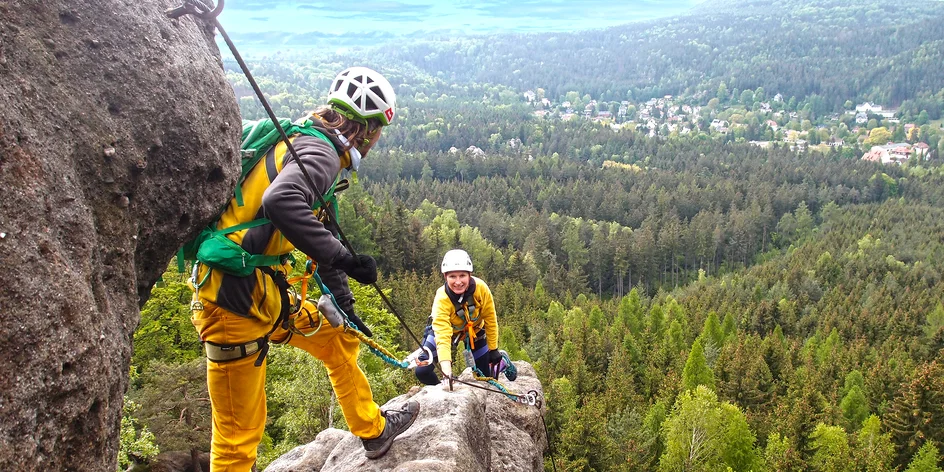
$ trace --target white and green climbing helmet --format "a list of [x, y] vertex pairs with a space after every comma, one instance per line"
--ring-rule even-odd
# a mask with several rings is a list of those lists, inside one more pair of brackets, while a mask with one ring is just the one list
[[395, 115], [396, 95], [390, 83], [379, 73], [369, 68], [356, 66], [346, 69], [339, 73], [330, 86], [328, 98], [328, 103], [332, 105], [343, 115], [350, 119], [364, 123], [369, 119], [377, 118], [385, 127], [392, 122]]

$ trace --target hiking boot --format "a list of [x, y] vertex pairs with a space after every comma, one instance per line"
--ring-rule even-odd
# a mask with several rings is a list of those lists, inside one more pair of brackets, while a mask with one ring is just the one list
[[420, 407], [419, 403], [415, 401], [409, 401], [396, 409], [386, 410], [381, 413], [386, 419], [385, 427], [382, 433], [377, 438], [369, 439], [362, 439], [363, 444], [365, 451], [365, 456], [369, 459], [376, 459], [384, 455], [389, 449], [395, 437], [406, 431], [413, 423], [418, 415]]
[[516, 367], [512, 362], [507, 352], [503, 350], [499, 350], [500, 355], [501, 353], [503, 363], [506, 365], [503, 371], [506, 378], [510, 381], [514, 381], [517, 377], [517, 371]]

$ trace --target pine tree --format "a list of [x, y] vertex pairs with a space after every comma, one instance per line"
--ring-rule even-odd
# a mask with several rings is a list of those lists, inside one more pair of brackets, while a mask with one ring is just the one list
[[651, 338], [656, 340], [660, 339], [663, 333], [665, 321], [665, 316], [660, 304], [653, 304], [650, 310], [648, 319], [649, 321], [648, 325], [649, 335]]
[[728, 337], [736, 332], [736, 323], [732, 314], [730, 312], [726, 313], [726, 314], [722, 323], [722, 334], [725, 341]]
[[928, 441], [920, 448], [913, 458], [905, 472], [942, 472], [942, 469], [938, 466], [939, 462], [939, 454], [938, 449], [932, 441]]
[[666, 404], [661, 401], [656, 401], [647, 411], [643, 421], [643, 431], [647, 439], [643, 445], [646, 454], [642, 461], [648, 470], [652, 470], [657, 466], [665, 448], [665, 444], [661, 431], [667, 416], [668, 411]]
[[868, 472], [884, 472], [889, 470], [895, 454], [894, 447], [891, 441], [891, 433], [881, 433], [881, 420], [875, 415], [870, 415], [863, 423], [861, 428], [855, 436], [855, 445], [853, 453], [856, 463], [856, 470]]
[[895, 465], [903, 465], [916, 454], [920, 446], [929, 440], [935, 441], [944, 436], [944, 368], [935, 361], [918, 366], [909, 383], [902, 386], [887, 413], [885, 420], [898, 447]]
[[684, 335], [682, 327], [678, 320], [672, 320], [668, 329], [662, 341], [662, 347], [667, 353], [670, 358], [675, 358], [684, 352]]
[[[717, 388], [719, 396], [736, 404], [750, 412], [755, 412], [763, 409], [770, 397], [772, 389], [772, 375], [764, 359], [759, 340], [751, 335], [736, 340], [725, 346], [715, 366]], [[767, 431], [758, 430], [759, 434]]]
[[635, 287], [628, 295], [621, 298], [618, 310], [619, 317], [634, 336], [638, 336], [642, 332], [644, 320], [643, 321], [644, 311], [639, 296], [638, 291]]
[[613, 468], [613, 458], [618, 456], [617, 449], [606, 429], [607, 425], [605, 403], [597, 396], [592, 396], [586, 400], [582, 406], [576, 409], [572, 419], [563, 425], [560, 431], [560, 454], [566, 462], [565, 469], [570, 470], [608, 470]]
[[693, 344], [684, 368], [682, 377], [683, 377], [682, 390], [690, 390], [695, 388], [701, 384], [713, 390], [715, 386], [715, 381], [713, 372], [708, 368], [703, 349], [700, 341], [696, 340]]
[[854, 431], [857, 426], [861, 424], [869, 414], [869, 409], [867, 400], [861, 388], [857, 385], [853, 385], [849, 391], [842, 399], [840, 405], [844, 419], [846, 420], [847, 430]]
[[773, 432], [768, 436], [767, 443], [764, 454], [764, 458], [769, 470], [780, 472], [799, 472], [805, 470], [805, 466], [799, 453], [786, 436], [781, 436], [778, 432]]
[[[939, 303], [933, 311], [927, 315], [925, 324], [922, 329], [928, 340], [933, 340], [938, 333], [944, 328], [944, 304]], [[943, 347], [941, 346], [932, 346], [932, 349]]]
[[823, 472], [844, 472], [852, 470], [850, 450], [845, 431], [840, 426], [829, 426], [819, 423], [810, 436], [810, 447], [813, 451], [809, 463], [813, 470]]
[[210, 440], [210, 403], [207, 391], [205, 358], [198, 358], [184, 364], [167, 364], [157, 361], [151, 364], [150, 370], [143, 375], [144, 379], [141, 389], [133, 395], [140, 408], [135, 415], [154, 435], [161, 450], [189, 450], [196, 468], [199, 469], [198, 452], [209, 450]]
[[723, 340], [724, 334], [716, 312], [710, 311], [705, 321], [701, 335], [702, 341], [706, 346], [708, 342], [712, 342], [713, 346], [720, 349]]

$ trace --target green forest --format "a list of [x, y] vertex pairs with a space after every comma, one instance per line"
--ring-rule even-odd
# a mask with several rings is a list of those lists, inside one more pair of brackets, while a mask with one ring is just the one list
[[[944, 131], [940, 126], [944, 105], [944, 2], [907, 2], [879, 6], [864, 2], [732, 1], [704, 4], [691, 16], [589, 32], [439, 40], [371, 50], [371, 54], [254, 57], [248, 63], [279, 117], [298, 118], [322, 103], [333, 74], [349, 65], [365, 62], [390, 78], [398, 93], [398, 119], [362, 164], [354, 186], [340, 196], [339, 222], [357, 251], [377, 258], [383, 290], [414, 333], [422, 331], [440, 278], [439, 261], [448, 248], [465, 248], [495, 295], [503, 350], [534, 365], [544, 387], [549, 443], [544, 469], [566, 471], [940, 471], [944, 453]], [[189, 320], [191, 291], [173, 261], [141, 312], [122, 427], [121, 471], [164, 450], [208, 451], [210, 422], [202, 348]], [[260, 451], [259, 468], [329, 427], [345, 428], [322, 364], [293, 348], [273, 348], [268, 365], [269, 421]], [[645, 101], [667, 95], [706, 110], [695, 132], [659, 134], [582, 117], [568, 120], [534, 114], [541, 107], [522, 97], [527, 90], [539, 90], [552, 104], [619, 105], [641, 109]], [[784, 99], [772, 108], [801, 131], [849, 129], [844, 145], [813, 151], [779, 141], [765, 148], [751, 144], [750, 131], [719, 133], [704, 126], [718, 117], [756, 113], [777, 94]], [[358, 314], [372, 326], [377, 341], [403, 356], [417, 347], [372, 287], [353, 284]], [[362, 349], [361, 360], [379, 404], [407, 391], [416, 379]], [[880, 129], [903, 142], [929, 144], [929, 152], [898, 165], [861, 160]], [[875, 116], [858, 133], [828, 117], [866, 100], [896, 111], [894, 118]], [[265, 116], [235, 62], [223, 60], [245, 119]]]

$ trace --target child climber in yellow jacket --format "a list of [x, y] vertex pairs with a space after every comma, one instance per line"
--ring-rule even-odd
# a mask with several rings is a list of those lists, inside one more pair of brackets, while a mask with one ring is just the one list
[[[492, 294], [487, 285], [482, 279], [472, 276], [473, 264], [467, 252], [460, 249], [452, 249], [445, 254], [441, 266], [445, 281], [444, 285], [437, 290], [432, 306], [430, 321], [424, 334], [423, 348], [432, 353], [432, 362], [425, 366], [417, 367], [415, 373], [418, 380], [427, 385], [436, 385], [440, 381], [434, 370], [437, 361], [446, 379], [452, 377], [452, 346], [463, 342], [474, 358], [474, 368], [481, 374], [495, 378], [503, 371], [508, 380], [515, 380], [517, 372], [507, 353], [498, 349], [498, 328], [496, 312]], [[428, 360], [428, 354], [418, 356], [421, 361]]]

